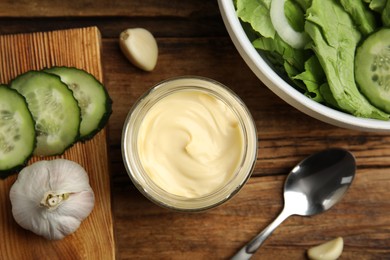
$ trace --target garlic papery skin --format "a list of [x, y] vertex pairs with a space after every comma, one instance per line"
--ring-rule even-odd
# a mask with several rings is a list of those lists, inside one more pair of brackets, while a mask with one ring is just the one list
[[82, 166], [75, 162], [64, 159], [56, 159], [49, 161], [40, 161], [32, 164], [22, 169], [17, 178], [10, 191], [10, 197], [12, 208], [12, 213], [16, 222], [22, 227], [46, 238], [52, 240], [56, 240], [61, 239], [77, 230], [84, 219], [90, 214], [93, 209], [95, 200], [94, 193], [89, 184], [89, 180], [88, 175]]

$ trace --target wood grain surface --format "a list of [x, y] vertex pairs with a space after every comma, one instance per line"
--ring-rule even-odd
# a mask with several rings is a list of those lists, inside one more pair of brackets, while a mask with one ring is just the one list
[[[111, 208], [110, 187], [110, 179], [108, 161], [106, 135], [105, 128], [92, 139], [84, 143], [78, 143], [66, 151], [61, 157], [77, 162], [85, 168], [89, 176], [91, 186], [95, 194], [95, 205], [93, 211], [74, 233], [59, 241], [49, 241], [21, 228], [13, 219], [9, 197], [9, 190], [18, 175], [13, 175], [4, 180], [0, 180], [0, 233], [3, 238], [0, 244], [0, 259], [115, 259], [115, 248]], [[6, 84], [16, 76], [29, 70], [38, 70], [53, 66], [74, 66], [85, 70], [92, 74], [99, 80], [103, 81], [100, 52], [101, 48], [101, 39], [99, 31], [96, 27], [87, 28], [26, 34], [8, 35], [0, 36], [0, 82]], [[29, 163], [41, 160], [50, 160], [59, 157], [33, 157]]]
[[[227, 259], [276, 217], [282, 207], [282, 188], [286, 175], [298, 162], [311, 153], [330, 147], [341, 147], [349, 150], [355, 155], [358, 165], [356, 177], [351, 188], [341, 202], [324, 214], [311, 217], [294, 216], [286, 220], [265, 243], [253, 259], [306, 259], [306, 250], [310, 247], [338, 236], [343, 236], [345, 244], [341, 259], [390, 259], [390, 133], [371, 133], [344, 129], [329, 125], [307, 116], [288, 105], [270, 91], [250, 70], [239, 55], [231, 41], [220, 17], [217, 1], [209, 0], [139, 1], [135, 0], [121, 1], [112, 0], [28, 1], [0, 1], [0, 35], [43, 31], [96, 25], [102, 33], [102, 58], [104, 81], [114, 102], [108, 130], [109, 159], [112, 186], [111, 193], [114, 224], [116, 259]], [[156, 83], [171, 77], [191, 74], [213, 78], [233, 89], [247, 104], [255, 120], [258, 131], [259, 153], [253, 176], [237, 196], [227, 203], [215, 209], [197, 214], [189, 214], [173, 212], [158, 207], [143, 197], [131, 183], [124, 168], [121, 156], [120, 145], [122, 127], [128, 111], [140, 95]], [[149, 30], [156, 36], [159, 47], [159, 59], [155, 70], [149, 73], [141, 71], [130, 64], [120, 51], [117, 39], [121, 31], [129, 27], [143, 27]]]

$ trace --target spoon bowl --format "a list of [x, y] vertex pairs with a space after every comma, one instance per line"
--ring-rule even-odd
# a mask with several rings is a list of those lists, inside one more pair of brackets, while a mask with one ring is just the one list
[[292, 215], [311, 216], [321, 213], [329, 209], [337, 203], [341, 199], [348, 189], [354, 179], [356, 168], [356, 164], [354, 156], [346, 150], [338, 148], [331, 148], [309, 156], [294, 167], [287, 177], [284, 186], [284, 207], [282, 211], [276, 219], [258, 235], [233, 256], [234, 260], [250, 259], [270, 234], [288, 217]]

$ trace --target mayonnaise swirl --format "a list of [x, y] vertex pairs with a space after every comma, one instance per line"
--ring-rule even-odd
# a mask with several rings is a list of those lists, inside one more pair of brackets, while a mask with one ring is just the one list
[[145, 171], [153, 182], [164, 190], [172, 194], [189, 198], [199, 197], [211, 193], [229, 181], [239, 167], [244, 151], [243, 131], [237, 117], [226, 104], [213, 96], [201, 91], [188, 90], [175, 92], [165, 97], [152, 106], [145, 116], [140, 127], [137, 141], [137, 145], [140, 161]]

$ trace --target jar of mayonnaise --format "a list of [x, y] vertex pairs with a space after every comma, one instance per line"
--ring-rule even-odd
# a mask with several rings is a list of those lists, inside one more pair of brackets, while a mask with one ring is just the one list
[[249, 178], [253, 170], [257, 157], [257, 135], [255, 123], [248, 109], [239, 97], [232, 91], [222, 84], [211, 79], [200, 77], [189, 76], [170, 79], [162, 82], [153, 87], [136, 102], [130, 111], [124, 125], [122, 135], [122, 153], [124, 164], [131, 180], [143, 195], [160, 206], [179, 211], [201, 211], [220, 205], [228, 200], [240, 190]]

